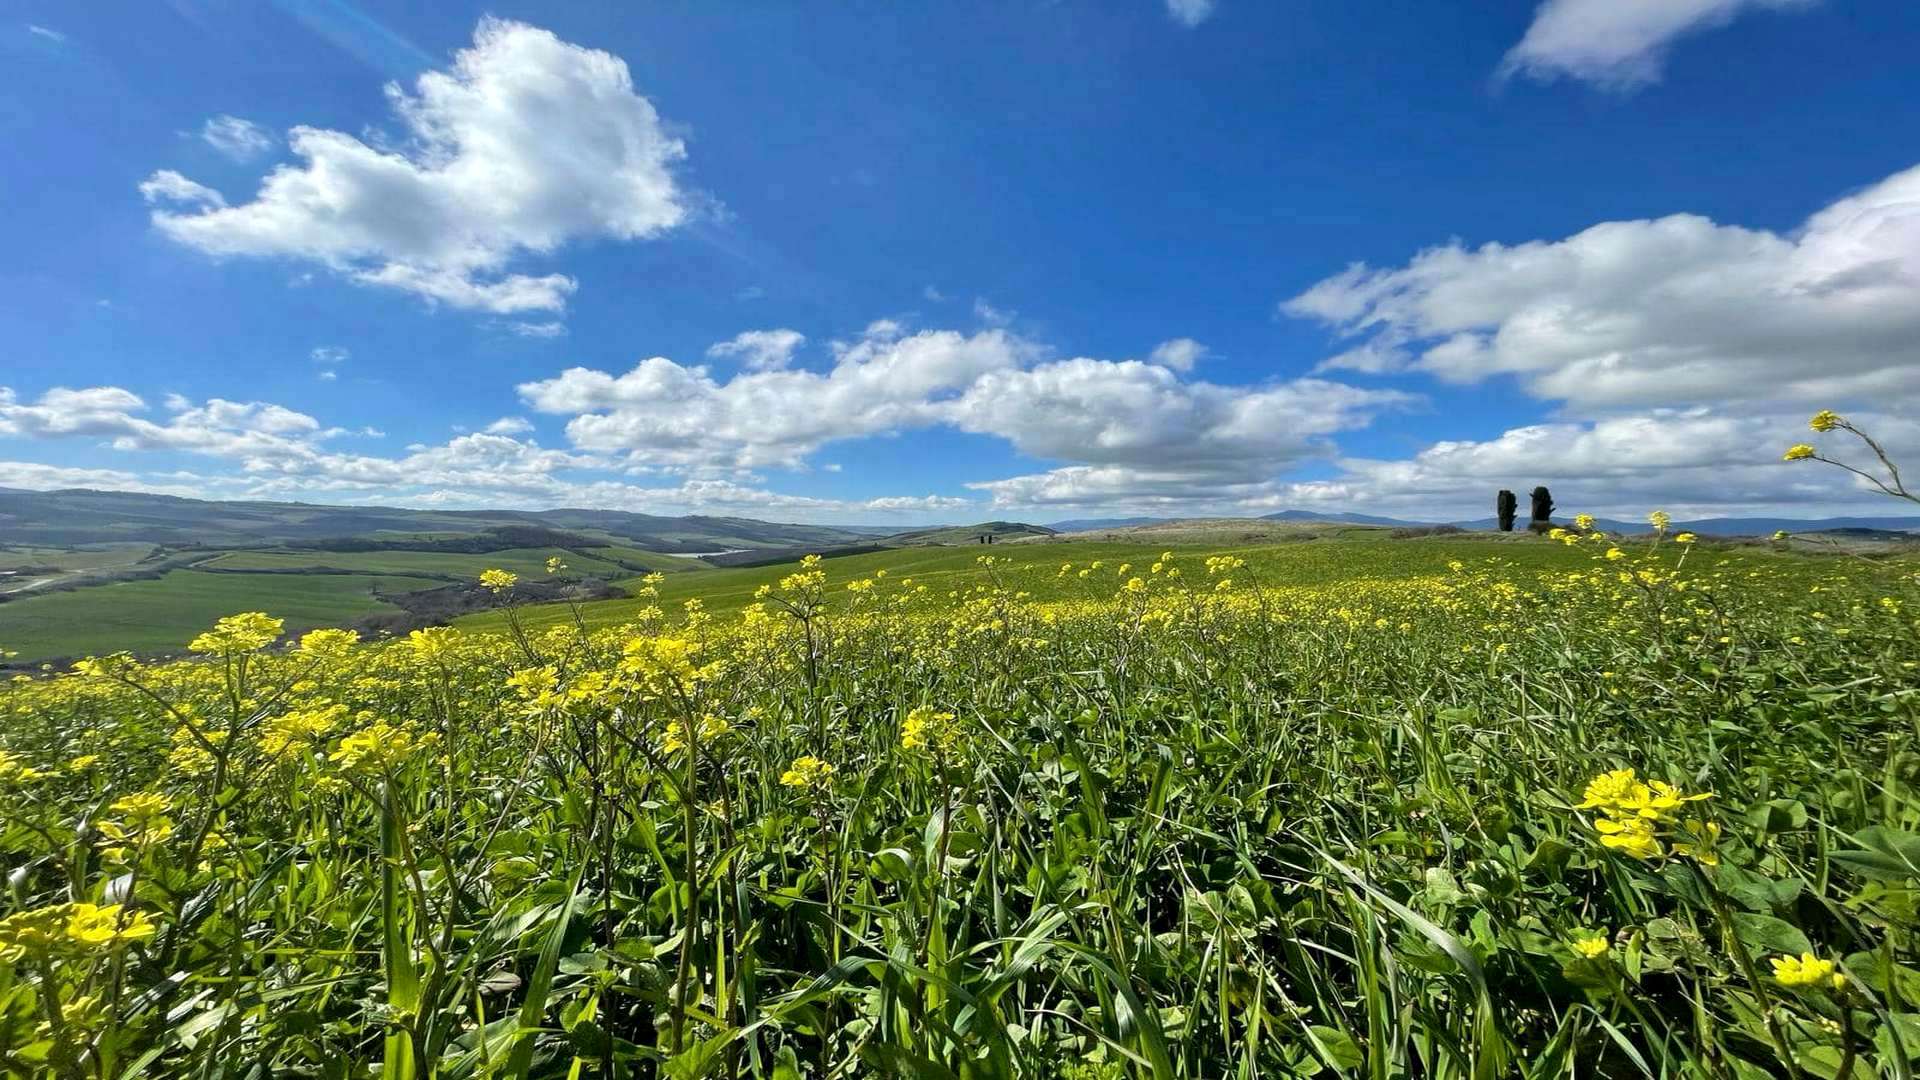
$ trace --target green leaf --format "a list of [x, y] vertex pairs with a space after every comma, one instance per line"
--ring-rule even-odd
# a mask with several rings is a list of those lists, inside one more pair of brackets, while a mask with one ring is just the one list
[[1352, 1037], [1342, 1030], [1324, 1025], [1310, 1025], [1307, 1029], [1309, 1035], [1329, 1062], [1344, 1070], [1360, 1068], [1365, 1062], [1365, 1055]]
[[1769, 915], [1747, 912], [1735, 912], [1732, 919], [1735, 935], [1742, 944], [1753, 951], [1764, 954], [1799, 954], [1813, 951], [1812, 944], [1801, 930], [1782, 919]]
[[1866, 877], [1882, 880], [1902, 880], [1920, 877], [1920, 835], [1884, 826], [1875, 825], [1862, 830], [1852, 838], [1862, 846], [1856, 850], [1839, 850], [1831, 853], [1831, 859]]
[[563, 945], [577, 900], [580, 879], [585, 870], [584, 862], [569, 882], [567, 894], [548, 933], [520, 1011], [519, 1027], [525, 1031], [514, 1047], [505, 1075], [525, 1079], [531, 1070], [534, 1047], [534, 1034], [541, 1026]]

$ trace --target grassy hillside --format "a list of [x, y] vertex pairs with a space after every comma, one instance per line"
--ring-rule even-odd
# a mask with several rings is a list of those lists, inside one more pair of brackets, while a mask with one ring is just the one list
[[890, 534], [882, 538], [883, 543], [903, 546], [948, 544], [953, 545], [977, 544], [981, 536], [991, 536], [997, 544], [1016, 538], [1051, 536], [1055, 531], [1045, 527], [1010, 521], [991, 521], [972, 525], [948, 526], [904, 531]]
[[451, 511], [260, 502], [198, 500], [130, 492], [69, 490], [49, 492], [0, 492], [0, 543], [54, 545], [139, 541], [177, 545], [242, 546], [306, 542], [345, 537], [384, 539], [466, 536], [502, 527], [533, 526], [590, 533], [602, 542], [663, 551], [697, 551], [804, 544], [832, 545], [858, 541], [869, 533], [822, 526], [766, 522], [743, 518], [700, 516], [672, 517], [603, 510], [558, 509], [542, 511]]
[[[700, 564], [691, 560], [633, 550], [617, 556], [618, 562], [560, 548], [524, 548], [477, 554], [406, 551], [352, 552], [242, 550], [217, 556], [197, 565], [208, 570], [291, 570], [314, 567], [361, 570], [373, 573], [416, 574], [471, 580], [488, 568], [500, 568], [531, 577], [544, 577], [549, 558], [561, 558], [573, 574], [610, 578], [625, 577], [639, 571], [676, 570]], [[602, 549], [612, 554], [622, 549]]]
[[21, 661], [125, 651], [146, 652], [183, 651], [187, 641], [220, 617], [242, 611], [269, 611], [287, 620], [290, 630], [344, 625], [371, 614], [400, 610], [373, 597], [375, 590], [396, 592], [433, 587], [442, 583], [424, 578], [357, 575], [298, 576], [294, 575], [209, 574], [179, 569], [158, 579], [109, 584], [67, 592], [24, 596], [0, 605], [0, 649], [17, 652]]
[[[1918, 1044], [1920, 769], [1915, 563], [1598, 538], [1572, 548], [1534, 538], [1407, 538], [1373, 529], [1353, 538], [1251, 545], [1227, 573], [1208, 573], [1209, 545], [1177, 546], [1170, 567], [1139, 541], [902, 549], [827, 561], [782, 587], [794, 567], [670, 574], [665, 593], [736, 607], [763, 581], [825, 620], [662, 617], [641, 633], [428, 634], [398, 642], [261, 651], [279, 628], [239, 619], [208, 663], [100, 668], [0, 685], [0, 782], [7, 783], [5, 953], [19, 1074], [72, 1047], [119, 1054], [99, 1075], [374, 1075], [388, 1076], [1208, 1080], [1219, 1077], [1760, 1078], [1903, 1078]], [[191, 596], [173, 602], [289, 614], [288, 598]]]
[[[1315, 584], [1360, 578], [1391, 579], [1446, 572], [1452, 561], [1479, 563], [1494, 559], [1523, 572], [1584, 564], [1585, 558], [1561, 545], [1531, 538], [1529, 543], [1474, 536], [1394, 540], [1386, 530], [1349, 526], [1337, 539], [1248, 544], [1182, 543], [1157, 535], [1158, 543], [1061, 538], [1007, 545], [903, 548], [827, 560], [823, 565], [837, 588], [884, 571], [891, 585], [907, 578], [939, 595], [966, 589], [988, 580], [977, 559], [990, 555], [1003, 579], [1040, 600], [1111, 597], [1123, 565], [1131, 576], [1147, 575], [1159, 555], [1171, 548], [1183, 575], [1203, 574], [1206, 557], [1226, 553], [1246, 559], [1248, 566], [1235, 577], [1289, 585]], [[716, 614], [734, 611], [752, 602], [759, 587], [774, 584], [797, 569], [796, 562], [771, 566], [713, 570], [669, 577], [659, 588], [658, 604], [670, 609], [696, 598]], [[613, 626], [631, 620], [654, 600], [598, 601], [583, 608], [590, 626]], [[564, 606], [530, 606], [517, 612], [524, 624], [535, 626], [572, 621], [572, 611]], [[458, 624], [473, 629], [504, 629], [504, 615], [491, 612], [463, 618]], [[1764, 552], [1742, 552], [1734, 558], [1772, 558]]]

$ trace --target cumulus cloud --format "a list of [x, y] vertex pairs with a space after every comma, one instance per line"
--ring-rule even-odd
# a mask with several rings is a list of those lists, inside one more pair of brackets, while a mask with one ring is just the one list
[[172, 170], [159, 170], [138, 186], [141, 196], [150, 204], [169, 203], [185, 206], [196, 206], [219, 208], [226, 206], [225, 198], [217, 191], [195, 182]]
[[[479, 22], [472, 46], [457, 53], [450, 68], [420, 75], [412, 92], [390, 84], [387, 97], [407, 137], [392, 149], [337, 131], [301, 126], [289, 132], [288, 147], [302, 163], [281, 166], [266, 176], [252, 201], [232, 206], [210, 203], [192, 213], [156, 209], [152, 221], [167, 237], [219, 256], [271, 256], [314, 261], [361, 283], [394, 288], [455, 307], [505, 313], [560, 310], [577, 284], [564, 274], [528, 275], [508, 269], [516, 259], [553, 253], [571, 240], [604, 237], [630, 241], [655, 236], [686, 220], [688, 203], [671, 170], [686, 155], [682, 141], [667, 134], [652, 103], [635, 91], [626, 63], [609, 53], [568, 44], [546, 30], [490, 17]], [[159, 172], [149, 183], [178, 189]]]
[[135, 473], [121, 470], [66, 467], [19, 461], [0, 461], [0, 487], [42, 491], [72, 489], [126, 490], [165, 494], [188, 495], [194, 491], [185, 485], [159, 483]]
[[1183, 337], [1162, 342], [1153, 349], [1149, 357], [1151, 362], [1180, 372], [1190, 372], [1198, 362], [1210, 353], [1206, 346], [1193, 339]]
[[[1804, 413], [1759, 414], [1697, 408], [1618, 415], [1589, 422], [1559, 421], [1515, 427], [1489, 439], [1441, 441], [1406, 460], [1344, 459], [1336, 479], [1286, 484], [1248, 503], [1250, 508], [1350, 508], [1363, 503], [1376, 512], [1434, 520], [1491, 517], [1495, 491], [1504, 488], [1522, 493], [1539, 483], [1551, 487], [1563, 518], [1582, 511], [1638, 521], [1653, 508], [1664, 508], [1680, 517], [1778, 513], [1785, 508], [1798, 517], [1851, 512], [1899, 513], [1862, 482], [1829, 468], [1781, 461], [1783, 444], [1806, 437]], [[1920, 450], [1920, 422], [1886, 413], [1863, 413], [1854, 418], [1877, 432], [1899, 454]], [[1858, 448], [1835, 436], [1828, 450], [1842, 458], [1859, 457]]]
[[1818, 0], [1544, 0], [1521, 41], [1509, 51], [1500, 70], [1503, 78], [1519, 72], [1543, 80], [1566, 76], [1618, 89], [1629, 89], [1658, 80], [1671, 43], [1684, 36], [1721, 26], [1749, 11], [1788, 11], [1809, 8]]
[[1282, 304], [1286, 314], [1322, 320], [1356, 345], [1321, 367], [1373, 372], [1414, 369], [1462, 384], [1510, 374], [1535, 396], [1565, 401], [1577, 409], [1717, 403], [1744, 399], [1835, 402], [1909, 396], [1920, 390], [1920, 167], [1914, 167], [1831, 203], [1790, 234], [1745, 228], [1689, 214], [1599, 224], [1565, 239], [1468, 248], [1458, 243], [1421, 252], [1402, 268], [1378, 269], [1358, 264]]
[[1007, 506], [1096, 501], [1119, 490], [1197, 500], [1272, 481], [1277, 473], [1302, 459], [1331, 453], [1326, 436], [1365, 424], [1380, 411], [1412, 404], [1412, 395], [1315, 379], [1236, 387], [1184, 379], [1165, 365], [1087, 358], [1049, 359], [1045, 348], [998, 328], [967, 335], [949, 330], [905, 331], [883, 319], [854, 342], [835, 342], [835, 365], [826, 372], [775, 370], [741, 372], [728, 379], [658, 356], [621, 375], [581, 368], [519, 387], [522, 399], [539, 412], [569, 416], [568, 437], [581, 451], [622, 456], [631, 468], [706, 471], [805, 467], [810, 456], [829, 442], [939, 427], [1005, 440], [1022, 454], [1063, 464], [1051, 472], [969, 485]]
[[228, 158], [243, 163], [258, 157], [273, 148], [277, 141], [267, 129], [249, 120], [224, 114], [206, 120], [199, 134], [200, 139]]
[[1216, 0], [1165, 0], [1166, 9], [1171, 17], [1177, 22], [1189, 28], [1197, 26], [1212, 15]]
[[691, 477], [656, 487], [616, 479], [618, 463], [604, 456], [547, 448], [522, 437], [533, 428], [524, 418], [503, 417], [482, 432], [461, 434], [438, 446], [414, 444], [395, 457], [336, 451], [327, 442], [343, 436], [382, 437], [377, 429], [326, 427], [310, 416], [268, 402], [196, 401], [170, 394], [163, 404], [171, 414], [163, 423], [140, 415], [151, 410], [140, 396], [120, 387], [54, 388], [29, 403], [0, 386], [0, 437], [43, 439], [91, 437], [118, 451], [180, 451], [231, 463], [238, 471], [179, 482], [179, 476], [157, 478], [126, 470], [75, 469], [21, 462], [0, 462], [0, 486], [43, 488], [83, 486], [180, 494], [267, 498], [314, 497], [337, 501], [480, 506], [599, 506], [673, 513], [722, 510], [746, 512], [801, 511], [816, 515], [930, 513], [972, 507], [972, 500], [936, 495], [840, 500], [782, 493], [727, 478]]
[[743, 372], [722, 383], [703, 366], [685, 366], [664, 357], [648, 358], [620, 376], [585, 368], [571, 368], [555, 378], [521, 384], [519, 395], [538, 412], [572, 416], [566, 428], [573, 445], [593, 452], [622, 453], [636, 466], [721, 470], [803, 466], [807, 457], [826, 442], [925, 426], [939, 419], [940, 400], [961, 390], [987, 371], [1010, 367], [1035, 354], [1035, 347], [998, 329], [967, 336], [954, 331], [925, 331], [904, 337], [897, 326], [883, 320], [854, 342], [835, 343], [836, 364], [825, 374], [791, 369]]
[[709, 358], [739, 358], [749, 370], [762, 371], [783, 368], [790, 363], [794, 353], [805, 341], [805, 336], [795, 330], [783, 328], [742, 332], [728, 341], [713, 344], [706, 350]]

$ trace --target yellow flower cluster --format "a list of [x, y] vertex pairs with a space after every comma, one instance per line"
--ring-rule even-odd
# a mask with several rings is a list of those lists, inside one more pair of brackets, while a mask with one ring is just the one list
[[782, 785], [802, 789], [813, 789], [829, 785], [836, 770], [833, 766], [815, 757], [808, 755], [795, 759], [779, 780]]
[[440, 737], [435, 732], [419, 733], [410, 727], [393, 725], [383, 721], [378, 721], [369, 727], [345, 737], [328, 759], [344, 771], [367, 773], [387, 773], [419, 752], [437, 743]]
[[479, 577], [479, 582], [481, 586], [497, 594], [513, 587], [518, 582], [518, 575], [507, 570], [494, 568], [483, 570]]
[[349, 711], [344, 704], [332, 704], [294, 710], [267, 721], [263, 726], [261, 738], [261, 751], [270, 758], [288, 759], [307, 749], [330, 733], [345, 719]]
[[313, 658], [332, 661], [345, 658], [359, 639], [358, 633], [352, 630], [327, 628], [312, 631], [301, 637], [298, 647], [299, 653]]
[[1643, 861], [1671, 855], [1691, 857], [1711, 866], [1718, 861], [1713, 849], [1720, 833], [1719, 825], [1701, 818], [1681, 819], [1677, 814], [1685, 805], [1711, 798], [1711, 793], [1687, 794], [1662, 780], [1641, 781], [1632, 767], [1611, 771], [1593, 779], [1584, 790], [1584, 800], [1575, 808], [1599, 810], [1601, 817], [1593, 824], [1602, 845]]
[[154, 923], [144, 912], [126, 910], [122, 905], [97, 905], [89, 903], [61, 903], [13, 915], [0, 920], [0, 959], [16, 961], [25, 956], [44, 956], [67, 950], [102, 951], [125, 943], [149, 939], [157, 932]]
[[1845, 985], [1846, 979], [1844, 975], [1836, 971], [1834, 961], [1816, 957], [1815, 953], [1805, 952], [1798, 957], [1786, 956], [1775, 958], [1770, 961], [1775, 980], [1785, 987], [1802, 988], [1822, 986], [1837, 990]]
[[[121, 797], [108, 808], [121, 817], [97, 822], [96, 827], [101, 834], [116, 845], [138, 844], [147, 845], [163, 843], [173, 834], [173, 823], [168, 814], [170, 807], [166, 799], [156, 794], [140, 793]], [[118, 861], [123, 852], [113, 851], [108, 856]]]
[[1814, 457], [1816, 452], [1815, 448], [1809, 444], [1801, 443], [1790, 446], [1783, 455], [1783, 461], [1793, 461], [1807, 459]]
[[908, 712], [901, 724], [901, 746], [906, 749], [923, 749], [936, 748], [943, 752], [954, 750], [961, 736], [960, 728], [955, 724], [955, 714], [951, 712], [938, 712], [926, 707], [916, 707]]
[[256, 651], [269, 645], [280, 637], [285, 621], [260, 612], [248, 612], [225, 617], [217, 621], [213, 629], [194, 638], [189, 644], [189, 650], [199, 653], [217, 655], [234, 655]]

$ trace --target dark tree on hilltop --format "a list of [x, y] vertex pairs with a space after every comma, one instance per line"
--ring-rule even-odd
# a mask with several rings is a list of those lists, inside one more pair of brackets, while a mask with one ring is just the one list
[[1537, 486], [1531, 493], [1531, 528], [1542, 529], [1550, 525], [1554, 504], [1548, 488], [1544, 486]]
[[1497, 498], [1497, 508], [1498, 526], [1501, 532], [1509, 532], [1513, 530], [1517, 514], [1517, 498], [1512, 491], [1503, 489], [1499, 491]]

